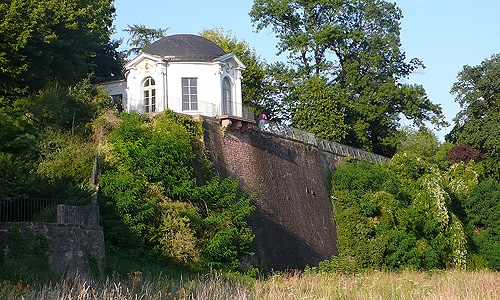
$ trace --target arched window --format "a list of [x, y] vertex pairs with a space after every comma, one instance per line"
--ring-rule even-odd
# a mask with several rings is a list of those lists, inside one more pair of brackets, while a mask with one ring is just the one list
[[232, 113], [232, 102], [231, 83], [230, 81], [226, 76], [223, 81], [223, 89], [222, 110], [222, 114], [225, 115], [231, 115]]
[[144, 81], [142, 89], [143, 91], [143, 96], [144, 110], [146, 113], [155, 112], [156, 110], [156, 97], [155, 86], [155, 82], [153, 78], [149, 77]]

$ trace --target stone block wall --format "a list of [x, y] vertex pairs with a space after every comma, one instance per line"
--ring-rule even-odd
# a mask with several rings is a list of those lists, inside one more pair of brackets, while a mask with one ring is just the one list
[[92, 265], [97, 263], [97, 267], [102, 271], [104, 256], [104, 237], [102, 229], [98, 227], [92, 228], [80, 225], [57, 224], [37, 222], [10, 222], [8, 223], [0, 223], [0, 245], [1, 249], [0, 253], [6, 262], [10, 259], [13, 248], [13, 244], [10, 235], [12, 228], [19, 227], [22, 236], [35, 235], [40, 234], [46, 237], [49, 245], [48, 255], [50, 267], [59, 274], [72, 277], [77, 274], [85, 278], [90, 278]]
[[57, 206], [57, 223], [62, 224], [66, 224], [81, 225], [93, 228], [94, 227], [100, 227], [100, 222], [99, 215], [100, 217], [99, 209], [99, 205], [91, 203], [84, 206], [60, 205]]

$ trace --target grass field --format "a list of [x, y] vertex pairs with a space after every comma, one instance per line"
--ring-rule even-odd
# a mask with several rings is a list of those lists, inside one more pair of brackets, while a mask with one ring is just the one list
[[84, 281], [80, 279], [64, 280], [55, 283], [38, 286], [34, 285], [26, 285], [22, 282], [12, 283], [7, 281], [0, 283], [0, 299], [145, 299], [466, 299], [470, 300], [481, 299], [500, 299], [500, 273], [496, 272], [443, 271], [427, 272], [418, 272], [404, 271], [399, 273], [375, 272], [354, 275], [320, 274], [303, 274], [292, 272], [276, 274], [263, 279], [254, 279], [235, 274], [210, 273], [189, 278], [172, 279], [165, 276], [149, 277], [137, 272], [131, 273], [126, 277], [112, 276], [105, 279]]

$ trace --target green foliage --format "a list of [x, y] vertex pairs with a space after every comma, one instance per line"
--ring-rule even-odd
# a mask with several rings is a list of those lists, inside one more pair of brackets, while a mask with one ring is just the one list
[[123, 31], [129, 33], [131, 37], [128, 39], [127, 44], [133, 48], [128, 50], [126, 56], [130, 56], [132, 54], [136, 55], [140, 54], [142, 50], [155, 41], [165, 36], [165, 34], [168, 28], [163, 29], [161, 28], [154, 29], [148, 28], [144, 25], [140, 24], [136, 24], [132, 25], [126, 25], [129, 27]]
[[449, 191], [455, 195], [468, 195], [473, 188], [478, 184], [481, 173], [481, 166], [472, 162], [468, 164], [461, 162], [453, 165], [448, 169], [445, 175], [445, 186]]
[[295, 98], [291, 107], [292, 122], [297, 127], [311, 132], [318, 136], [329, 140], [338, 141], [343, 140], [347, 134], [348, 125], [344, 123], [344, 116], [341, 103], [345, 103], [346, 96], [340, 89], [328, 85], [326, 78], [320, 78], [314, 77], [303, 81], [292, 93], [291, 98]]
[[29, 174], [30, 170], [30, 166], [23, 158], [14, 156], [13, 154], [9, 153], [0, 152], [0, 198], [21, 197], [25, 196], [26, 191], [30, 186], [30, 178]]
[[489, 179], [481, 182], [471, 190], [470, 195], [464, 199], [463, 204], [467, 213], [468, 219], [467, 225], [473, 233], [473, 239], [478, 248], [478, 252], [486, 259], [488, 267], [496, 270], [500, 270], [500, 256], [498, 255], [500, 248], [500, 183], [494, 179]]
[[22, 235], [19, 227], [13, 227], [10, 233], [10, 238], [13, 245], [11, 254], [12, 258], [23, 258], [27, 256], [27, 255], [31, 255], [37, 258], [48, 260], [48, 256], [47, 253], [49, 249], [48, 241], [46, 237], [39, 233], [35, 236], [33, 232], [29, 231], [26, 235], [26, 238]]
[[101, 272], [100, 270], [98, 261], [96, 257], [89, 251], [87, 251], [86, 254], [88, 260], [90, 265], [90, 269], [92, 277], [97, 278], [101, 276]]
[[20, 227], [12, 227], [9, 237], [12, 243], [12, 247], [9, 258], [5, 261], [0, 261], [0, 279], [6, 280], [43, 281], [56, 280], [55, 273], [50, 269], [48, 255], [49, 245], [47, 238], [40, 233], [35, 233], [29, 230], [21, 232]]
[[480, 65], [471, 67], [466, 65], [457, 77], [458, 81], [452, 86], [451, 93], [456, 95], [456, 101], [461, 105], [462, 109], [457, 115], [455, 119], [455, 125], [452, 131], [447, 135], [446, 139], [459, 145], [471, 145], [475, 149], [480, 151], [483, 157], [481, 161], [487, 175], [499, 179], [500, 169], [500, 141], [498, 137], [500, 136], [500, 116], [497, 114], [500, 106], [500, 54], [495, 54], [490, 58], [483, 61]]
[[[436, 166], [414, 156], [396, 155], [390, 165], [379, 166], [364, 161], [358, 162], [347, 161], [332, 174], [332, 197], [338, 233], [339, 250], [342, 256], [354, 258], [358, 267], [382, 269], [400, 269], [404, 268], [429, 270], [449, 266], [460, 268], [466, 268], [468, 251], [470, 247], [465, 228], [452, 202], [452, 196], [448, 192], [449, 186], [457, 186], [459, 180], [472, 186], [477, 179], [473, 170], [457, 170], [452, 168], [450, 172], [442, 174]], [[465, 195], [468, 190], [457, 189], [457, 194]]]
[[84, 182], [90, 178], [95, 154], [95, 147], [92, 143], [88, 143], [76, 137], [71, 136], [69, 133], [63, 133], [60, 131], [54, 131], [50, 129], [41, 132], [37, 146], [40, 157], [37, 172], [41, 177], [53, 182], [57, 180], [71, 181], [76, 184]]
[[[130, 256], [139, 255], [144, 252], [156, 257], [163, 261], [191, 265], [213, 265], [214, 267], [234, 269], [238, 267], [238, 259], [243, 255], [248, 254], [253, 236], [245, 221], [252, 209], [248, 198], [238, 192], [238, 182], [230, 179], [221, 180], [211, 174], [210, 166], [202, 154], [199, 140], [201, 135], [199, 123], [176, 115], [171, 112], [166, 113], [153, 119], [136, 114], [122, 114], [122, 123], [113, 131], [103, 148], [105, 170], [100, 181], [103, 204], [105, 208], [103, 215], [106, 238], [110, 249], [115, 252], [124, 253]], [[131, 239], [139, 241], [133, 249], [127, 241]]]
[[242, 62], [247, 67], [242, 73], [242, 94], [243, 104], [251, 106], [258, 111], [264, 109], [269, 110], [267, 100], [265, 80], [266, 76], [266, 63], [262, 61], [253, 48], [244, 40], [238, 40], [229, 29], [226, 33], [222, 27], [219, 28], [214, 28], [209, 30], [205, 29], [200, 32], [200, 35], [214, 42], [227, 53], [234, 53]]
[[[401, 51], [400, 32], [400, 21], [402, 14], [395, 4], [384, 1], [365, 0], [361, 1], [319, 1], [255, 0], [250, 15], [257, 30], [269, 27], [275, 32], [279, 40], [277, 47], [279, 53], [288, 53], [288, 64], [279, 63], [274, 65], [272, 72], [275, 90], [272, 99], [285, 111], [284, 118], [288, 113], [293, 125], [318, 132], [324, 130], [322, 134], [342, 143], [389, 156], [395, 152], [394, 139], [402, 115], [421, 127], [427, 120], [437, 126], [445, 125], [439, 105], [434, 104], [428, 99], [422, 86], [401, 83], [401, 79], [407, 77], [415, 70], [424, 65], [416, 58], [407, 63], [405, 54]], [[297, 97], [295, 91], [308, 86], [311, 78], [321, 79], [325, 82], [309, 92], [306, 98]], [[310, 107], [314, 115], [300, 113], [302, 107]], [[326, 55], [333, 52], [334, 56]]]
[[[94, 71], [97, 76], [108, 76], [112, 73], [119, 74], [121, 67], [116, 50], [117, 44], [110, 41], [114, 9], [112, 1], [106, 0], [79, 1], [41, 0], [8, 0], [0, 3], [0, 60], [2, 67], [0, 74], [0, 98], [6, 97], [12, 101], [18, 96], [32, 94], [45, 86], [50, 82], [60, 82], [62, 86], [73, 85]], [[98, 63], [109, 62], [101, 67], [96, 69]]]
[[29, 155], [4, 153], [0, 153], [0, 185], [3, 197], [32, 197], [66, 199], [76, 202], [87, 202], [95, 191], [87, 184], [91, 173], [93, 161], [95, 154], [95, 146], [69, 134], [56, 130], [48, 129], [40, 132]]
[[319, 267], [306, 268], [305, 272], [317, 273], [321, 272], [330, 273], [336, 273], [342, 275], [353, 275], [359, 273], [359, 268], [356, 262], [353, 257], [337, 256], [333, 256], [330, 260], [321, 261], [318, 266]]
[[105, 109], [111, 108], [111, 103], [108, 94], [90, 83], [89, 79], [85, 79], [72, 87], [66, 88], [62, 88], [56, 84], [43, 89], [39, 93], [28, 98], [25, 102], [21, 101], [18, 105], [23, 107], [29, 112], [36, 127], [40, 128], [51, 127], [56, 127], [76, 133], [83, 133], [90, 128], [86, 127]]
[[435, 133], [426, 127], [422, 127], [417, 129], [409, 126], [405, 126], [399, 130], [395, 140], [397, 141], [397, 152], [400, 156], [412, 158], [418, 158], [418, 160], [423, 160], [428, 163], [436, 165], [442, 170], [448, 169], [453, 164], [446, 159], [448, 152], [455, 146], [449, 142], [441, 143]]
[[28, 197], [68, 199], [75, 202], [86, 202], [95, 191], [88, 183], [91, 174], [93, 162], [96, 152], [95, 145], [90, 136], [93, 131], [93, 125], [94, 119], [102, 114], [110, 105], [109, 97], [100, 89], [91, 85], [87, 79], [72, 87], [63, 88], [56, 84], [45, 89], [36, 94], [17, 99], [11, 106], [0, 107], [0, 114], [7, 117], [1, 121], [7, 130], [0, 135], [0, 194], [5, 197]]

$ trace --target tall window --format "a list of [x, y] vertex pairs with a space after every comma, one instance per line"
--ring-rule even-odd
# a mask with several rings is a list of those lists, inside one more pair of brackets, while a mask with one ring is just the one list
[[144, 109], [146, 113], [155, 112], [156, 110], [156, 97], [155, 86], [155, 82], [153, 78], [149, 77], [144, 81], [143, 88], [143, 93]]
[[231, 84], [228, 78], [226, 76], [223, 81], [223, 97], [222, 108], [223, 114], [228, 114], [228, 115], [232, 114], [232, 105], [231, 88]]
[[197, 89], [197, 78], [182, 78], [182, 109], [183, 111], [190, 110], [198, 110]]

